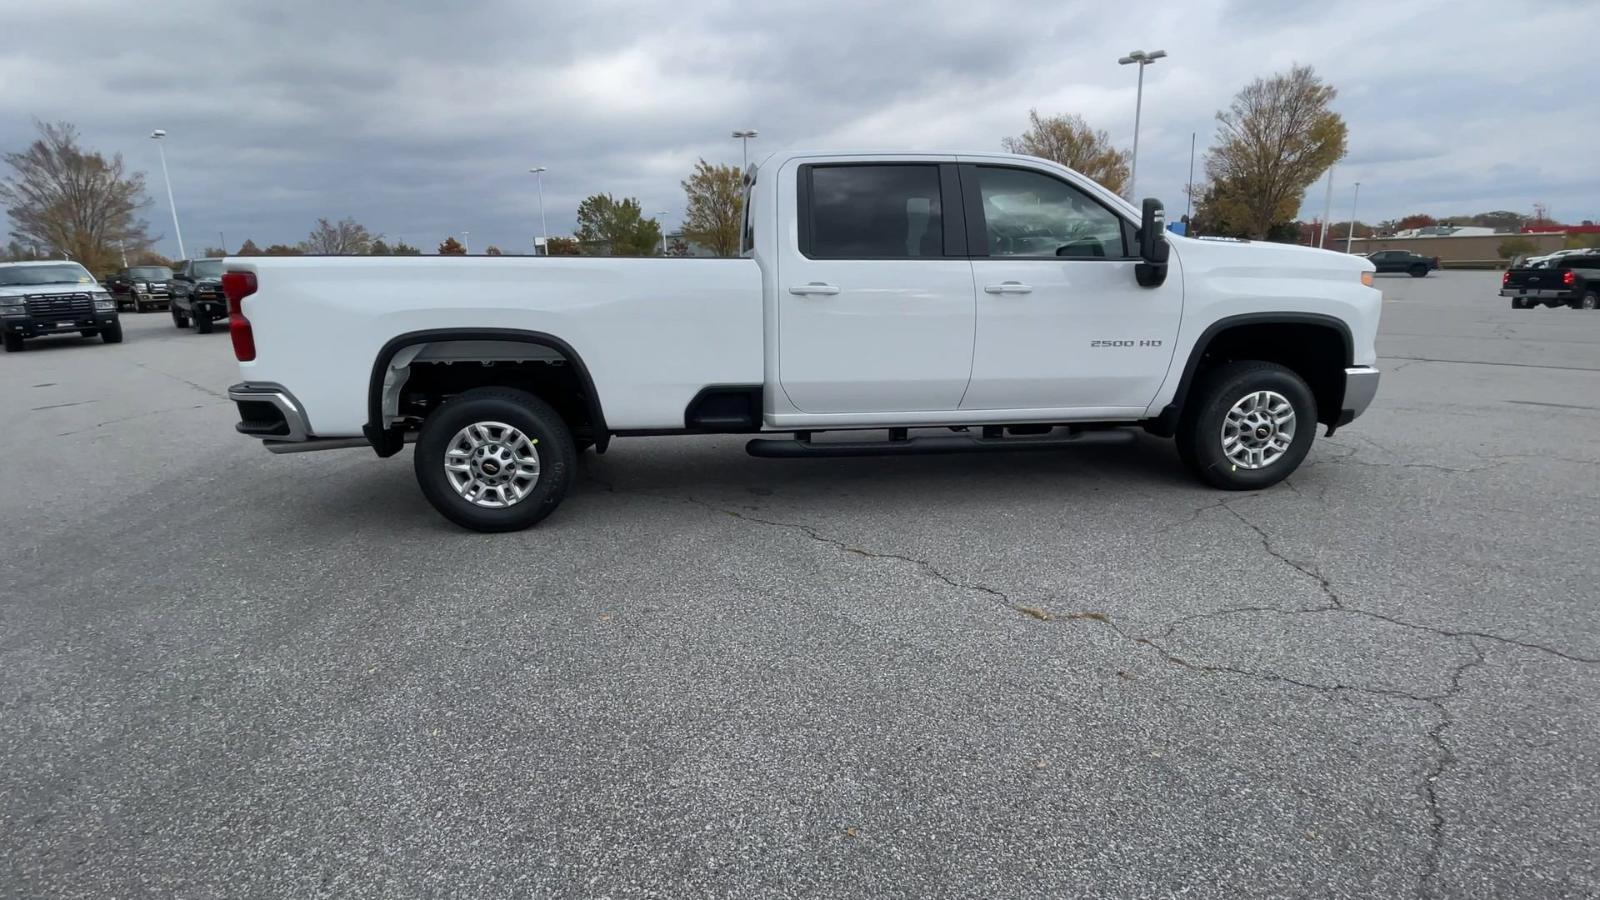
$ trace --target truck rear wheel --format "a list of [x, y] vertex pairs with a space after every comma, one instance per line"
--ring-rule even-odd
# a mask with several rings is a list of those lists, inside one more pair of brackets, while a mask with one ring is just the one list
[[1409, 268], [1408, 272], [1412, 277], [1421, 278], [1426, 276], [1429, 270], [1427, 266], [1422, 264], [1415, 264]]
[[1593, 290], [1588, 290], [1584, 295], [1580, 303], [1581, 308], [1587, 310], [1594, 310], [1600, 307], [1600, 293]]
[[1259, 361], [1242, 361], [1225, 364], [1205, 374], [1189, 397], [1176, 436], [1180, 457], [1208, 484], [1226, 490], [1253, 490], [1269, 487], [1291, 474], [1303, 461], [1313, 441], [1318, 418], [1315, 397], [1303, 378], [1282, 365]]
[[414, 467], [422, 493], [439, 513], [462, 527], [481, 532], [503, 532], [523, 529], [536, 524], [562, 503], [572, 481], [577, 454], [570, 429], [554, 409], [532, 394], [508, 388], [490, 387], [470, 390], [448, 401], [427, 418], [415, 446]]

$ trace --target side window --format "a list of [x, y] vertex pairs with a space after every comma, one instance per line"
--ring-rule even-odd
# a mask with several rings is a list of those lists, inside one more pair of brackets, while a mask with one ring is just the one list
[[801, 171], [809, 174], [809, 221], [802, 224], [802, 252], [814, 259], [892, 259], [943, 256], [943, 216], [941, 208], [939, 166], [932, 164], [865, 165], [811, 166]]
[[1127, 256], [1122, 219], [1072, 185], [1042, 173], [1020, 169], [979, 166], [976, 171], [987, 232], [988, 251], [991, 257], [1051, 257], [1122, 258]]

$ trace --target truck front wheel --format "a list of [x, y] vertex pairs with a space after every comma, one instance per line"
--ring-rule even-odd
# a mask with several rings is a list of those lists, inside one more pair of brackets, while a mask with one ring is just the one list
[[1224, 490], [1253, 490], [1269, 487], [1291, 474], [1309, 453], [1318, 419], [1314, 394], [1300, 376], [1284, 366], [1260, 361], [1240, 361], [1221, 366], [1203, 375], [1188, 400], [1176, 436], [1180, 456], [1205, 482]]
[[556, 411], [538, 397], [515, 389], [490, 387], [470, 390], [441, 405], [423, 424], [414, 452], [415, 472], [423, 494], [439, 513], [462, 527], [481, 532], [503, 532], [528, 528], [550, 514], [563, 500], [572, 482], [576, 453], [571, 431]]

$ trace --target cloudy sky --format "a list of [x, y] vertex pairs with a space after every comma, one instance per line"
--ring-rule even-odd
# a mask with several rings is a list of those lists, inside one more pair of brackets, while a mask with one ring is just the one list
[[[1336, 105], [1351, 127], [1350, 155], [1335, 171], [1335, 220], [1349, 215], [1352, 181], [1362, 181], [1359, 215], [1369, 221], [1419, 211], [1449, 215], [1545, 203], [1558, 219], [1600, 218], [1600, 95], [1592, 81], [1594, 0], [1297, 3], [1286, 0], [1190, 0], [1186, 2], [965, 2], [647, 3], [490, 0], [277, 0], [249, 4], [148, 0], [0, 0], [0, 149], [20, 149], [31, 139], [33, 118], [75, 122], [90, 148], [119, 153], [147, 175], [152, 203], [145, 213], [167, 254], [177, 255], [151, 129], [163, 127], [181, 224], [191, 252], [219, 241], [294, 242], [321, 216], [352, 216], [372, 229], [431, 250], [445, 235], [470, 232], [470, 245], [526, 253], [540, 226], [532, 165], [545, 165], [545, 203], [551, 234], [570, 233], [577, 202], [595, 191], [635, 196], [673, 226], [683, 207], [680, 182], [697, 158], [736, 163], [740, 151], [730, 129], [758, 128], [751, 157], [774, 148], [998, 149], [1001, 137], [1021, 131], [1028, 111], [1080, 113], [1126, 146], [1132, 139], [1136, 71], [1115, 61], [1133, 48], [1166, 49], [1171, 57], [1147, 69], [1138, 190], [1181, 210], [1193, 132], [1202, 154], [1214, 131], [1213, 113], [1252, 78], [1306, 62], [1340, 90]], [[1305, 216], [1321, 214], [1321, 184], [1307, 197]]]

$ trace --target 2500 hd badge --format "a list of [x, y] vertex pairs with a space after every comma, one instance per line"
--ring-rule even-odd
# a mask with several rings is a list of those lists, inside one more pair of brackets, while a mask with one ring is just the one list
[[1162, 346], [1162, 340], [1094, 340], [1090, 344], [1091, 348], [1114, 348], [1147, 347], [1157, 348]]

